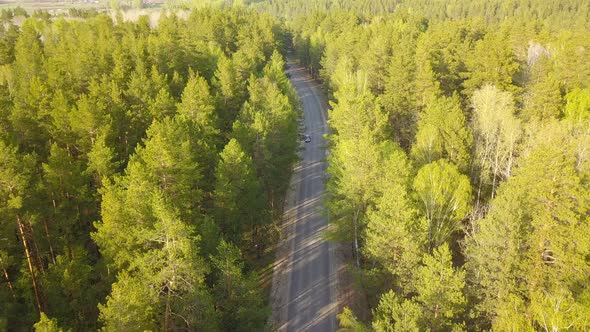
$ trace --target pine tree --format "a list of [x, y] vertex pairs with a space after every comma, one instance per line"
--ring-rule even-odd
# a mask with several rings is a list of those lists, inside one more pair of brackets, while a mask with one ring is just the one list
[[464, 88], [463, 93], [466, 97], [472, 95], [474, 91], [488, 84], [493, 85], [504, 91], [514, 93], [520, 91], [514, 82], [518, 71], [520, 69], [509, 38], [508, 29], [505, 28], [498, 31], [488, 32], [483, 39], [476, 42], [474, 52], [466, 60], [467, 71], [464, 75], [466, 78], [463, 84]]
[[457, 166], [461, 172], [466, 173], [469, 164], [471, 145], [473, 140], [471, 131], [466, 125], [465, 117], [460, 107], [458, 98], [455, 94], [452, 98], [440, 97], [442, 98], [434, 98], [420, 115], [420, 119], [418, 122], [418, 130], [416, 134], [416, 141], [412, 148], [412, 154], [418, 165], [424, 165], [435, 161], [441, 158], [445, 158]]
[[418, 212], [409, 193], [410, 187], [410, 166], [406, 156], [401, 150], [395, 150], [383, 164], [381, 181], [378, 185], [383, 195], [376, 200], [375, 207], [367, 213], [367, 223], [364, 235], [364, 242], [363, 253], [369, 258], [377, 262], [387, 270], [394, 278], [396, 288], [408, 290], [408, 286], [413, 282], [412, 273], [419, 264], [422, 253], [426, 246], [427, 234], [427, 225], [424, 219], [418, 217]]
[[[33, 216], [29, 213], [27, 208], [33, 198], [32, 182], [34, 173], [35, 158], [29, 155], [20, 156], [17, 149], [0, 141], [0, 182], [4, 184], [0, 190], [0, 213], [3, 231], [10, 231], [10, 235], [6, 234], [7, 239], [14, 238], [14, 232], [18, 232], [17, 239], [21, 244], [29, 275], [32, 291], [32, 298], [27, 299], [30, 304], [28, 310], [40, 313], [45, 309], [45, 298], [43, 288], [39, 274], [39, 256], [34, 250], [32, 244], [34, 240], [30, 224], [30, 220]], [[26, 281], [24, 286], [28, 288], [28, 281]]]
[[181, 103], [177, 105], [177, 113], [198, 125], [209, 140], [215, 142], [219, 133], [220, 123], [215, 108], [215, 102], [213, 97], [210, 93], [208, 83], [197, 73], [191, 73], [187, 83], [183, 91]]
[[241, 261], [241, 254], [238, 248], [222, 240], [217, 248], [217, 255], [211, 258], [217, 280], [213, 288], [217, 304], [222, 314], [222, 330], [227, 331], [235, 330], [248, 331], [258, 331], [264, 328], [269, 309], [264, 303], [263, 299], [263, 295], [258, 285], [257, 275], [254, 273], [247, 274], [244, 270], [244, 265]]
[[463, 292], [465, 285], [465, 270], [457, 269], [452, 266], [452, 259], [448, 245], [444, 244], [434, 250], [432, 255], [426, 253], [422, 261], [423, 265], [419, 266], [415, 271], [415, 281], [413, 285], [416, 295], [409, 299], [402, 298], [392, 291], [383, 295], [380, 300], [373, 323], [373, 328], [377, 331], [417, 331], [428, 330], [437, 331], [458, 330], [462, 328], [463, 322], [461, 317], [464, 311], [466, 302]]
[[220, 160], [215, 172], [215, 190], [213, 196], [216, 218], [225, 238], [245, 249], [255, 247], [262, 239], [257, 237], [260, 233], [256, 230], [270, 222], [267, 211], [265, 194], [257, 177], [252, 158], [244, 152], [237, 140], [231, 139], [220, 155]]
[[584, 174], [575, 157], [575, 142], [563, 125], [555, 122], [542, 127], [534, 138], [534, 142], [512, 177], [500, 188], [488, 215], [478, 223], [472, 238], [467, 242], [466, 253], [469, 278], [477, 287], [480, 315], [491, 322], [493, 328], [498, 330], [531, 328], [535, 326], [544, 326], [549, 329], [558, 329], [567, 326], [584, 329], [586, 322], [578, 317], [590, 317], [587, 290], [578, 286], [584, 283], [590, 267], [585, 257], [590, 249], [590, 243], [582, 234], [588, 233], [587, 212], [589, 201], [587, 182], [582, 181]]

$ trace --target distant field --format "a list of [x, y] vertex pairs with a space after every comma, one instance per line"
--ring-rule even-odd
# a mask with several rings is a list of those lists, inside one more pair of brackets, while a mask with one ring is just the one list
[[96, 0], [78, 1], [51, 1], [37, 0], [33, 1], [21, 0], [12, 1], [8, 0], [3, 0], [5, 1], [0, 1], [0, 8], [11, 8], [19, 6], [27, 10], [37, 10], [42, 9], [51, 10], [66, 9], [75, 7], [78, 8], [87, 8], [106, 9], [106, 2], [101, 2]]
[[[108, 9], [109, 0], [67, 0], [63, 1], [47, 0], [0, 0], [0, 8], [13, 8], [19, 6], [28, 11], [39, 10], [59, 11], [71, 8], [100, 9]], [[161, 7], [165, 0], [148, 0], [144, 2], [147, 7], [153, 8], [157, 8]]]

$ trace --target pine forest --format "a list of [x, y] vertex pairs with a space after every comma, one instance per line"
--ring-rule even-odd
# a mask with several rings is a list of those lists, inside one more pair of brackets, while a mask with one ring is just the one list
[[18, 8], [2, 8], [0, 30], [0, 331], [284, 331], [273, 324], [270, 286], [277, 242], [286, 241], [281, 226], [291, 177], [307, 143], [302, 141], [303, 97], [288, 69], [295, 63], [320, 85], [329, 102], [325, 151], [326, 172], [323, 200], [330, 229], [324, 237], [349, 253], [345, 263], [352, 297], [338, 305], [337, 331], [590, 331], [590, 2], [586, 0], [194, 0], [162, 2], [157, 21], [144, 14], [130, 20], [124, 15], [131, 2], [112, 0], [112, 10], [71, 9], [64, 14]]

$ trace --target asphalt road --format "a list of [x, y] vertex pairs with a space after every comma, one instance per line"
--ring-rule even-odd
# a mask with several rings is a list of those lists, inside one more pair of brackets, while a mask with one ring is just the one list
[[335, 331], [337, 310], [335, 288], [336, 279], [335, 274], [332, 244], [323, 239], [323, 234], [327, 227], [326, 212], [323, 196], [325, 190], [324, 175], [326, 171], [326, 143], [323, 136], [327, 131], [326, 117], [327, 113], [327, 102], [320, 85], [309, 76], [303, 67], [290, 61], [288, 72], [300, 98], [304, 112], [304, 133], [311, 134], [311, 142], [307, 143], [302, 142], [301, 163], [298, 169], [300, 181], [292, 188], [295, 192], [295, 220], [293, 234], [291, 238], [288, 271], [287, 322], [284, 326], [286, 331]]

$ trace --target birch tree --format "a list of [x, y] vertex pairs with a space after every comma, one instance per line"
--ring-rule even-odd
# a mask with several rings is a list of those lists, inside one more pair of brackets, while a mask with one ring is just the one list
[[502, 91], [491, 85], [486, 85], [474, 93], [472, 98], [473, 116], [473, 124], [475, 136], [475, 162], [479, 170], [479, 177], [477, 202], [481, 200], [482, 191], [489, 187], [490, 197], [494, 197], [499, 182], [510, 177], [517, 151], [519, 140], [522, 134], [520, 121], [515, 115], [515, 105], [510, 93]]
[[469, 210], [471, 201], [471, 188], [467, 176], [460, 174], [455, 166], [443, 159], [424, 166], [418, 171], [413, 183], [413, 187], [421, 203], [420, 208], [422, 212], [428, 221], [428, 241], [430, 248], [435, 248], [448, 241], [455, 232], [461, 229], [460, 221], [466, 217]]

